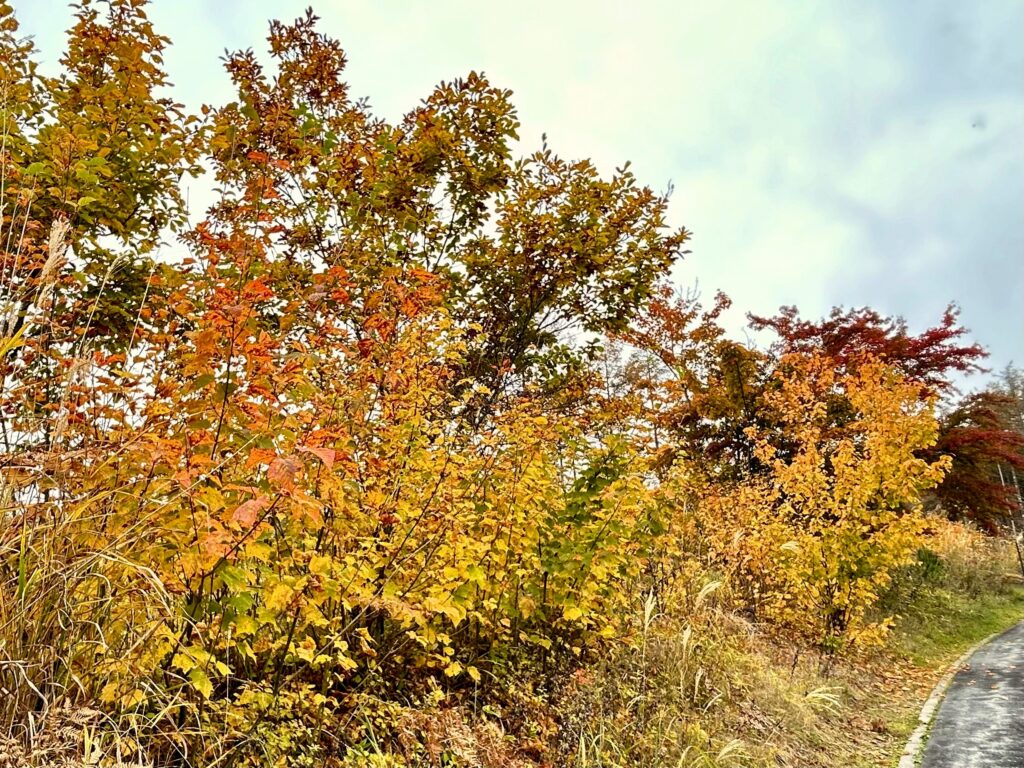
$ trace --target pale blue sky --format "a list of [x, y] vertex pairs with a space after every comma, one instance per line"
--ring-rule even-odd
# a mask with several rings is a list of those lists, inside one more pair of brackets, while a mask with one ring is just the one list
[[[735, 300], [731, 329], [741, 329], [743, 311], [766, 313], [793, 302], [809, 315], [824, 314], [833, 304], [864, 305], [906, 316], [916, 329], [936, 320], [950, 299], [962, 304], [964, 321], [993, 353], [992, 366], [1024, 361], [1024, 0], [877, 0], [857, 3], [780, 0], [606, 2], [557, 0], [484, 3], [459, 0], [313, 0], [324, 30], [339, 38], [349, 54], [352, 93], [366, 96], [381, 114], [394, 119], [428, 93], [436, 82], [477, 70], [516, 93], [525, 150], [533, 148], [545, 131], [553, 148], [567, 156], [591, 156], [607, 171], [629, 158], [639, 178], [660, 190], [673, 181], [672, 219], [693, 230], [692, 253], [676, 272], [680, 282], [698, 282], [707, 295], [721, 287]], [[193, 108], [233, 96], [218, 61], [225, 48], [263, 47], [267, 17], [297, 17], [311, 0], [152, 0], [151, 17], [175, 43], [166, 60], [177, 98]], [[14, 0], [24, 32], [34, 35], [47, 63], [56, 60], [71, 13], [63, 0]]]

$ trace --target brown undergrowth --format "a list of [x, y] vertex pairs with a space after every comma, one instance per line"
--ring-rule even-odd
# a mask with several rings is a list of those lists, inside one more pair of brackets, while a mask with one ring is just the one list
[[[1007, 542], [980, 539], [969, 531], [943, 524], [933, 535], [931, 544], [893, 585], [889, 599], [900, 602], [904, 611], [885, 646], [854, 657], [832, 657], [787, 640], [732, 608], [726, 585], [695, 574], [667, 600], [648, 595], [637, 607], [635, 642], [610, 647], [579, 662], [552, 659], [551, 667], [523, 667], [500, 692], [454, 697], [438, 689], [413, 703], [363, 702], [366, 718], [346, 731], [360, 736], [348, 747], [344, 765], [616, 768], [675, 766], [706, 768], [787, 766], [793, 768], [863, 768], [892, 765], [912, 728], [921, 703], [946, 668], [965, 648], [1024, 617], [1024, 590], [1008, 572], [1012, 550]], [[56, 710], [34, 720], [34, 733], [0, 743], [0, 766], [78, 767], [89, 765], [133, 766], [131, 734], [119, 732], [94, 709]]]

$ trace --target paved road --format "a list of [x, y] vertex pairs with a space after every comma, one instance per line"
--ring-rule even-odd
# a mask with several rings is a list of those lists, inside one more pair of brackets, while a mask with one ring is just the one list
[[937, 714], [923, 756], [920, 768], [1024, 768], [1024, 622], [1001, 635], [977, 651], [970, 659], [968, 665], [955, 675]]

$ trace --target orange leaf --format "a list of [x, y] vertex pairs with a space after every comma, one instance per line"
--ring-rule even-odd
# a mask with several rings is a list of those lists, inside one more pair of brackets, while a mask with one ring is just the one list
[[231, 519], [244, 528], [252, 527], [255, 523], [259, 515], [269, 506], [270, 502], [268, 498], [264, 497], [258, 497], [242, 503], [234, 512]]
[[323, 462], [328, 471], [333, 469], [336, 453], [334, 449], [322, 447], [313, 447], [303, 446], [298, 448], [298, 451], [315, 455]]
[[294, 456], [278, 457], [271, 462], [267, 472], [268, 479], [273, 483], [287, 490], [292, 490], [295, 486], [295, 478], [302, 467], [301, 462]]
[[276, 452], [268, 449], [256, 448], [251, 451], [246, 462], [246, 467], [249, 468], [259, 464], [268, 464], [276, 458]]

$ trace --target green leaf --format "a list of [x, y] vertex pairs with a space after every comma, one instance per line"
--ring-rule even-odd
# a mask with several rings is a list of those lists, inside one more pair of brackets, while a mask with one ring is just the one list
[[470, 581], [480, 585], [484, 585], [486, 581], [486, 573], [478, 564], [472, 564], [467, 569], [467, 575]]
[[83, 167], [76, 168], [75, 175], [79, 180], [89, 184], [96, 184], [100, 181], [98, 175]]

